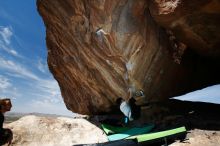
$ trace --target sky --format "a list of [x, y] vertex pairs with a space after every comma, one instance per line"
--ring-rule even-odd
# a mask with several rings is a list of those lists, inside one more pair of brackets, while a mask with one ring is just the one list
[[58, 84], [51, 74], [48, 69], [47, 62], [47, 52], [45, 38], [45, 29], [44, 24], [40, 16], [37, 11], [36, 4], [36, 0], [0, 0], [0, 98], [11, 98], [13, 106], [12, 112], [17, 112], [28, 113], [33, 112], [66, 115], [70, 116], [74, 114], [67, 110], [65, 105], [63, 102]]
[[180, 96], [172, 97], [175, 99], [177, 99], [185, 101], [194, 101], [210, 103], [220, 104], [220, 84], [216, 84], [218, 85], [213, 85], [202, 89], [191, 92]]

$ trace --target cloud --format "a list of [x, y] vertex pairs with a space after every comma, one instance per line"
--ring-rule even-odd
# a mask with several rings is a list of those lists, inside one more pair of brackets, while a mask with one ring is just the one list
[[[12, 84], [9, 79], [4, 77], [5, 76], [0, 76], [0, 90], [4, 90], [4, 95], [1, 91], [0, 96], [13, 98], [13, 100], [19, 99], [20, 100], [25, 100], [25, 103], [19, 104], [15, 101], [13, 102], [17, 105], [14, 105], [14, 111], [33, 112], [51, 113], [55, 114], [56, 113], [66, 115], [73, 115], [73, 113], [67, 110], [63, 101], [58, 84], [52, 77], [52, 75], [49, 75], [49, 77], [45, 79], [30, 71], [30, 69], [26, 67], [22, 64], [21, 63], [6, 59], [0, 57], [0, 70], [4, 70], [5, 74], [11, 76], [24, 79], [24, 81], [28, 81], [26, 83], [27, 87], [26, 89], [24, 85], [23, 87], [25, 88], [25, 93], [22, 88], [19, 87], [19, 90], [18, 90], [12, 86]], [[26, 104], [25, 110], [21, 107], [25, 105]]]
[[1, 39], [0, 41], [0, 48], [1, 48], [10, 54], [14, 56], [21, 57], [14, 49], [12, 49], [9, 47], [5, 45], [1, 42]]
[[8, 53], [14, 56], [18, 57], [22, 57], [22, 56], [18, 54], [16, 50], [14, 50], [11, 46], [11, 39], [13, 35], [12, 28], [13, 27], [8, 26], [6, 27], [0, 26], [0, 48], [7, 52]]
[[54, 79], [41, 79], [36, 81], [32, 84], [35, 84], [35, 91], [37, 92], [32, 92], [33, 96], [37, 97], [36, 99], [40, 100], [41, 102], [50, 103], [63, 103], [62, 97], [60, 91], [59, 87], [57, 83]]
[[[58, 84], [55, 79], [41, 79], [33, 82], [34, 86], [34, 92], [32, 92], [33, 96], [32, 95], [33, 99], [27, 106], [34, 112], [48, 113], [73, 116], [75, 114], [69, 111], [68, 111], [63, 101]], [[28, 112], [30, 112], [29, 110]]]
[[0, 97], [8, 97], [14, 99], [16, 99], [19, 95], [20, 97], [20, 95], [17, 90], [18, 89], [14, 87], [11, 81], [11, 80], [6, 77], [2, 75], [0, 75]]
[[0, 34], [4, 41], [7, 45], [11, 43], [11, 36], [13, 35], [12, 30], [12, 28], [10, 27], [2, 27], [1, 25], [0, 30]]
[[37, 68], [43, 73], [46, 73], [48, 69], [47, 63], [43, 63], [43, 61], [41, 58], [39, 59], [38, 60]]
[[[9, 79], [2, 76], [0, 76], [0, 91], [4, 89], [5, 94], [1, 93], [0, 96], [9, 97], [14, 97], [14, 99], [20, 99], [20, 97], [25, 98], [30, 98], [27, 102], [28, 105], [32, 111], [33, 112], [43, 112], [43, 111], [47, 113], [58, 113], [62, 112], [62, 114], [68, 114], [68, 112], [63, 102], [63, 101], [58, 84], [50, 75], [48, 79], [44, 79], [36, 75], [27, 68], [25, 68], [22, 64], [16, 63], [11, 60], [7, 60], [1, 57], [0, 58], [0, 69], [4, 69], [8, 71], [7, 75], [13, 76], [18, 78], [22, 78], [25, 80], [23, 81], [28, 81], [27, 83], [28, 87], [26, 91], [24, 93], [22, 89], [18, 91], [17, 89], [12, 86], [12, 84]], [[18, 110], [17, 107], [16, 110]], [[16, 107], [18, 106], [17, 104]]]
[[[12, 86], [12, 84], [9, 79], [1, 75], [0, 78], [0, 91], [4, 90], [4, 95], [1, 91], [0, 96], [3, 97], [9, 97], [13, 99], [13, 103], [15, 103], [13, 109], [13, 111], [20, 112], [34, 112], [49, 113], [56, 114], [69, 115], [73, 115], [73, 113], [67, 110], [63, 101], [58, 84], [52, 77], [53, 76], [49, 76], [49, 78], [45, 79], [42, 78], [29, 71], [29, 69], [24, 67], [22, 64], [16, 63], [10, 60], [6, 60], [6, 59], [0, 57], [0, 69], [2, 68], [6, 69], [9, 73], [5, 73], [8, 75], [24, 79], [24, 81], [28, 81], [27, 84], [28, 87], [25, 92], [21, 89], [18, 90]], [[21, 104], [18, 104], [15, 100], [17, 99], [26, 101]]]
[[16, 63], [11, 60], [7, 60], [1, 57], [0, 58], [0, 69], [4, 69], [7, 70], [10, 74], [10, 72], [13, 73], [17, 73], [15, 74], [16, 78], [17, 76], [19, 77], [32, 79], [36, 80], [40, 80], [38, 76], [37, 76], [33, 73], [20, 64]]
[[0, 91], [2, 92], [6, 89], [7, 89], [12, 86], [12, 85], [9, 80], [9, 79], [1, 75], [0, 76]]
[[[7, 71], [7, 73], [6, 74], [11, 76], [24, 79], [24, 81], [28, 81], [29, 89], [30, 94], [37, 99], [46, 103], [50, 102], [51, 103], [63, 103], [62, 97], [60, 91], [58, 84], [50, 75], [49, 78], [45, 79], [44, 79], [38, 76], [32, 72], [27, 68], [21, 64], [13, 62], [12, 60], [7, 60], [1, 57], [0, 58], [0, 69], [3, 69]], [[5, 82], [8, 80], [4, 79], [2, 79], [2, 83], [3, 81]], [[6, 86], [6, 82], [4, 85], [5, 86]], [[2, 86], [3, 87], [3, 83]]]
[[[54, 79], [49, 79], [43, 80], [45, 79], [39, 79], [41, 80], [36, 80], [31, 83], [34, 84], [29, 86], [34, 88], [33, 92], [32, 90], [31, 93], [31, 98], [32, 100], [22, 104], [23, 105], [17, 105], [13, 110], [17, 112], [19, 112], [19, 111], [28, 113], [33, 112], [46, 113], [63, 115], [72, 116], [76, 115], [70, 111], [68, 111], [63, 101], [58, 84]], [[26, 106], [25, 107], [25, 108], [22, 107]], [[28, 112], [27, 110], [28, 108]]]
[[52, 79], [47, 79], [49, 80], [39, 80], [37, 84], [38, 85], [38, 89], [40, 90], [43, 95], [44, 92], [44, 95], [45, 99], [52, 103], [63, 103], [63, 100], [61, 94], [60, 89], [56, 80]]

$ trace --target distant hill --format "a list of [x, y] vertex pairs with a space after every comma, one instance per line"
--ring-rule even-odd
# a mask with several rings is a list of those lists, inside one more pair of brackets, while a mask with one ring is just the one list
[[75, 118], [74, 113], [72, 117], [71, 116], [61, 115], [51, 114], [39, 113], [33, 112], [35, 113], [25, 113], [13, 112], [9, 112], [5, 114], [5, 123], [10, 123], [15, 121], [21, 118], [22, 117], [29, 115], [33, 115], [41, 117], [65, 117], [74, 118], [74, 116]]

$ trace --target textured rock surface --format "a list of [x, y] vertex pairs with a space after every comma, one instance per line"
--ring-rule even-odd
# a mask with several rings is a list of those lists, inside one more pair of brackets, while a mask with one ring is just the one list
[[[67, 0], [63, 1], [53, 0], [42, 0], [38, 2], [38, 9], [44, 20], [47, 30], [48, 62], [50, 70], [59, 83], [63, 97], [68, 109], [78, 113], [87, 114], [105, 112], [110, 111], [115, 101], [118, 97], [122, 97], [126, 99], [130, 98], [130, 94], [140, 89], [145, 91], [148, 100], [166, 98], [179, 91], [176, 85], [182, 82], [187, 75], [184, 68], [180, 65], [176, 64], [169, 53], [169, 45], [166, 33], [154, 23], [148, 11], [146, 11], [147, 3], [145, 0], [140, 0], [137, 2], [133, 0], [113, 0], [99, 1]], [[174, 74], [176, 77], [175, 81], [173, 78]]]
[[220, 27], [219, 29], [220, 23], [220, 0], [192, 0], [188, 1], [184, 0], [150, 0], [150, 12], [152, 16], [156, 21], [160, 25], [172, 31], [177, 38], [195, 50], [202, 55], [205, 56], [220, 57]]
[[[182, 58], [185, 63], [181, 63], [181, 58], [187, 46], [188, 45], [208, 54], [214, 54], [219, 50], [214, 46], [218, 46], [219, 28], [215, 27], [219, 24], [217, 12], [218, 6], [210, 14], [213, 18], [208, 17], [206, 22], [210, 22], [210, 27], [204, 28], [205, 22], [200, 23], [200, 19], [193, 15], [195, 20], [191, 21], [197, 28], [205, 29], [204, 34], [201, 30], [201, 37], [210, 31], [210, 43], [207, 47], [207, 42], [201, 41], [192, 35], [192, 30], [185, 36], [185, 27], [173, 27], [181, 30], [169, 28], [170, 22], [184, 14], [185, 10], [177, 1], [177, 7], [181, 11], [171, 15], [170, 13], [159, 15], [152, 10], [158, 6], [149, 1], [143, 0], [64, 0], [38, 0], [38, 9], [46, 25], [48, 54], [48, 61], [49, 67], [55, 78], [59, 83], [64, 101], [68, 109], [74, 112], [85, 114], [95, 114], [103, 112], [108, 112], [114, 109], [116, 98], [121, 97], [127, 100], [138, 90], [143, 90], [145, 94], [145, 98], [139, 103], [142, 104], [148, 101], [166, 99], [170, 97], [186, 91], [190, 88], [189, 83], [194, 77], [191, 70], [196, 66], [189, 58]], [[157, 22], [170, 30], [165, 30], [157, 25], [150, 14], [152, 13]], [[175, 6], [170, 12], [176, 12]], [[190, 7], [191, 13], [194, 4]], [[213, 28], [218, 30], [212, 33]], [[205, 78], [203, 83], [207, 83]], [[182, 39], [178, 40], [177, 36]], [[205, 76], [201, 76], [198, 80]], [[150, 12], [148, 6], [151, 8]], [[154, 2], [160, 2], [159, 0]]]
[[54, 117], [44, 117], [30, 116], [26, 116], [19, 119], [19, 120], [4, 126], [10, 128], [13, 132], [14, 135], [13, 138], [12, 146], [62, 146], [69, 146], [77, 144], [82, 144], [82, 143], [86, 144], [91, 143], [106, 142], [107, 138], [103, 131], [94, 125], [84, 119], [73, 119], [61, 117], [56, 118]]
[[220, 132], [218, 131], [213, 131], [195, 129], [190, 131], [189, 132], [187, 135], [187, 140], [183, 142], [179, 142], [179, 141], [176, 142], [171, 144], [170, 146], [216, 146], [220, 145]]

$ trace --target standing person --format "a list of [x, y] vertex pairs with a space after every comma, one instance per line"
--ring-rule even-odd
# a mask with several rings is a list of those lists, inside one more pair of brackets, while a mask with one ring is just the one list
[[4, 118], [4, 113], [11, 110], [12, 105], [10, 99], [6, 98], [7, 99], [0, 99], [0, 145], [4, 145], [4, 144], [8, 143], [8, 145], [10, 145], [12, 141], [13, 138], [13, 134], [11, 130], [9, 129], [7, 129], [3, 128]]

